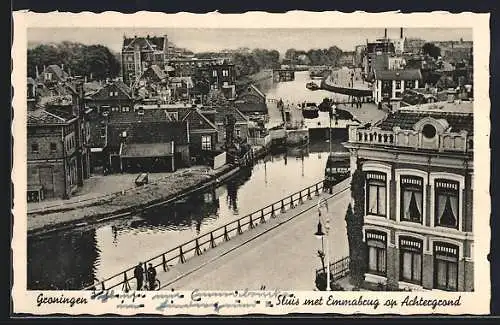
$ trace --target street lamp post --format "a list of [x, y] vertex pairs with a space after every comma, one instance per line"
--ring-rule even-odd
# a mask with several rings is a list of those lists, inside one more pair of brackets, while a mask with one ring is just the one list
[[[329, 232], [330, 224], [329, 226], [328, 204], [326, 199], [319, 198], [317, 206], [319, 219], [317, 233], [316, 231], [315, 235], [322, 240], [322, 247], [324, 250], [323, 244], [323, 240], [325, 236], [326, 238], [325, 242], [326, 248], [326, 252], [325, 256], [326, 262], [326, 291], [331, 291], [330, 280], [331, 282], [330, 273], [330, 267], [329, 244]], [[322, 231], [321, 216], [325, 214], [325, 232]], [[322, 211], [323, 208], [323, 213]]]

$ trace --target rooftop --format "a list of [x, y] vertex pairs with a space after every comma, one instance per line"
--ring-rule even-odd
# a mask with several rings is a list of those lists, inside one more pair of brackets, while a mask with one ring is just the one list
[[163, 51], [165, 43], [167, 36], [153, 37], [148, 36], [146, 37], [136, 37], [130, 38], [124, 37], [122, 51], [130, 51], [134, 50], [135, 46], [137, 46], [142, 50], [151, 51], [158, 50]]
[[27, 120], [28, 125], [33, 125], [42, 126], [50, 124], [65, 124], [72, 119], [76, 117], [75, 116], [66, 112], [54, 109], [39, 109], [41, 108], [30, 111], [28, 111], [27, 116], [28, 122]]
[[394, 127], [398, 127], [404, 130], [412, 130], [415, 124], [422, 119], [426, 117], [431, 117], [438, 120], [446, 120], [450, 128], [449, 131], [454, 132], [467, 131], [469, 135], [473, 134], [474, 125], [473, 116], [473, 102], [459, 102], [457, 101], [453, 103], [443, 102], [424, 104], [413, 106], [403, 107], [393, 113], [388, 115], [386, 119], [375, 125], [383, 130], [393, 130]]
[[375, 79], [380, 80], [420, 80], [422, 79], [422, 75], [419, 69], [404, 69], [400, 70], [375, 70]]

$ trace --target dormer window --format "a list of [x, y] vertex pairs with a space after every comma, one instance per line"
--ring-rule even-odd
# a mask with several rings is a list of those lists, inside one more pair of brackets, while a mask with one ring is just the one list
[[430, 139], [434, 138], [436, 134], [436, 130], [435, 127], [429, 124], [427, 124], [423, 127], [422, 132], [423, 136], [428, 139]]

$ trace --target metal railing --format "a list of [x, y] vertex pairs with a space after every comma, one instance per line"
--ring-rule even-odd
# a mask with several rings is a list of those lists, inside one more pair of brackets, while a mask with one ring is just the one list
[[[275, 218], [278, 214], [283, 213], [303, 203], [307, 200], [312, 200], [313, 196], [320, 196], [320, 191], [324, 191], [322, 180], [314, 184], [260, 209], [230, 222], [207, 233], [201, 235], [178, 246], [145, 261], [142, 265], [152, 264], [154, 268], [161, 267], [165, 273], [173, 266], [177, 264], [183, 264], [189, 258], [201, 255], [207, 250], [216, 247], [222, 243], [228, 241], [232, 238], [254, 228], [260, 224], [264, 224], [271, 218]], [[130, 290], [131, 286], [129, 281], [134, 278], [134, 273], [135, 265], [124, 271], [100, 281], [93, 285], [84, 288], [83, 290], [107, 290], [119, 287], [124, 291]]]
[[[344, 257], [339, 260], [330, 263], [330, 272], [332, 276], [331, 281], [335, 281], [346, 276], [349, 272], [349, 264], [350, 260], [349, 256], [345, 257]], [[317, 275], [326, 271], [322, 268], [316, 270], [316, 275]]]

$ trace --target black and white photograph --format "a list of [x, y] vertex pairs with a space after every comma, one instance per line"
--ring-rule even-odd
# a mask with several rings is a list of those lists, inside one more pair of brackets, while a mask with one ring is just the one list
[[198, 25], [168, 23], [164, 28], [148, 16], [103, 14], [72, 20], [63, 14], [31, 14], [33, 19], [23, 22], [14, 71], [17, 91], [14, 154], [15, 199], [20, 205], [15, 212], [14, 269], [18, 302], [24, 312], [43, 313], [72, 310], [89, 313], [160, 313], [228, 314], [309, 312], [370, 313], [483, 313], [488, 311], [489, 295], [489, 268], [486, 256], [489, 245], [489, 179], [488, 16], [470, 14], [481, 23], [475, 25], [454, 14], [416, 19], [396, 17], [389, 19], [342, 17], [332, 25], [333, 12], [322, 26], [316, 27], [313, 13], [300, 21], [285, 13], [274, 25], [252, 26], [249, 15], [200, 15], [183, 19], [200, 20]]

